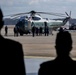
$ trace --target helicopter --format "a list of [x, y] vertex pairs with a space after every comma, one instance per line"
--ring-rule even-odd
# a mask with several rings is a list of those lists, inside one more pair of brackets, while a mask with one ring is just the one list
[[[31, 32], [32, 27], [34, 26], [39, 28], [42, 27], [43, 29], [43, 33], [44, 31], [44, 26], [45, 28], [44, 22], [46, 22], [48, 27], [49, 27], [49, 31], [52, 27], [52, 29], [55, 29], [65, 25], [69, 20], [71, 17], [71, 11], [69, 16], [67, 12], [65, 12], [66, 14], [66, 17], [65, 15], [65, 14], [57, 13], [53, 13], [49, 12], [51, 13], [45, 12], [37, 12], [33, 10], [29, 12], [15, 14], [11, 15], [7, 15], [15, 18], [20, 17], [16, 25], [14, 26], [16, 27], [19, 34], [21, 35], [26, 34], [30, 34]], [[62, 20], [57, 20], [49, 19], [45, 18], [47, 19], [43, 18], [42, 18], [40, 14], [45, 14], [52, 15], [56, 16], [65, 17], [64, 19]], [[29, 14], [30, 14], [30, 17], [24, 15]]]

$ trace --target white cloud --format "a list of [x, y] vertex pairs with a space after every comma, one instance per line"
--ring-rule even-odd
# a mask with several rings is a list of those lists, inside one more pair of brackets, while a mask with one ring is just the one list
[[51, 1], [52, 0], [41, 0], [45, 2]]
[[40, 11], [46, 11], [50, 12], [48, 11], [57, 12], [64, 13], [66, 11], [70, 12], [68, 11], [71, 10], [74, 12], [75, 12], [76, 8], [75, 9], [76, 4], [76, 0], [0, 0], [0, 5], [2, 8], [5, 14], [7, 14], [19, 12], [29, 11], [33, 9], [33, 10]]
[[29, 5], [35, 4], [39, 3], [39, 0], [30, 0], [32, 1], [29, 0]]
[[5, 5], [10, 6], [17, 5], [21, 4], [19, 5], [23, 4], [27, 5], [26, 4], [32, 5], [34, 4], [38, 4], [51, 3], [49, 4], [54, 3], [61, 3], [66, 2], [64, 3], [68, 2], [71, 3], [72, 2], [73, 3], [74, 2], [75, 4], [76, 0], [0, 0], [0, 5]]
[[27, 1], [28, 0], [0, 0], [0, 5], [5, 6], [12, 6], [20, 4], [20, 5], [25, 3], [26, 5]]
[[67, 0], [65, 1], [72, 2], [76, 2], [76, 0]]
[[[30, 5], [42, 3], [47, 2], [52, 2], [49, 0], [28, 0], [28, 4]], [[54, 0], [52, 0], [52, 1], [53, 1]]]

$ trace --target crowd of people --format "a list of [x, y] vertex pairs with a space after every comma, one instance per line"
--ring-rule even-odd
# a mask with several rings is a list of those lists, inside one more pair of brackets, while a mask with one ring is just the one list
[[[33, 26], [31, 30], [31, 33], [33, 37], [36, 36], [42, 36], [44, 33], [45, 36], [49, 36], [49, 34], [53, 35], [53, 30], [51, 28], [49, 31], [49, 27], [48, 27], [46, 22], [44, 22], [45, 27], [44, 28], [40, 27]], [[17, 29], [19, 28], [15, 26], [13, 29], [14, 36], [18, 36], [20, 33], [19, 29]], [[8, 36], [8, 26], [6, 24], [5, 29], [5, 36]]]
[[[32, 29], [32, 34], [34, 38], [35, 34], [37, 36], [42, 36], [43, 33], [46, 37], [47, 36], [49, 35], [49, 28], [46, 24], [44, 28], [44, 30], [41, 26], [40, 28], [33, 26]], [[46, 22], [45, 21], [45, 23], [46, 23]]]
[[[60, 30], [57, 34], [55, 42], [55, 47], [57, 55], [55, 59], [41, 63], [40, 66], [39, 70], [38, 71], [38, 75], [54, 75], [52, 74], [56, 75], [55, 74], [59, 75], [64, 74], [62, 75], [67, 74], [76, 74], [75, 67], [76, 69], [76, 61], [74, 60], [70, 57], [70, 53], [72, 49], [72, 43], [73, 43], [72, 39], [71, 34], [67, 31]], [[12, 40], [4, 38], [1, 34], [0, 32], [0, 34], [0, 44], [1, 54], [3, 54], [1, 57], [1, 62], [0, 60], [1, 64], [1, 67], [0, 65], [1, 71], [1, 75], [5, 75], [4, 74], [8, 75], [12, 74], [13, 75], [26, 75], [26, 67], [25, 67], [26, 65], [24, 63], [24, 55], [23, 51], [22, 44], [17, 41]], [[3, 14], [0, 8], [0, 31], [1, 31], [2, 28], [4, 24], [3, 18]], [[45, 22], [45, 27], [46, 29], [47, 27], [46, 23]], [[7, 26], [6, 29], [6, 34], [4, 35], [7, 35]], [[45, 29], [45, 32], [47, 32], [47, 30]], [[45, 36], [49, 34], [47, 34], [45, 33]], [[34, 34], [33, 35], [34, 37]]]

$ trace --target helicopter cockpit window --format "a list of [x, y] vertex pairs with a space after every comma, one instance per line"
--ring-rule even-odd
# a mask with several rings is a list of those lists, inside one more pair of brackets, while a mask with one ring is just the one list
[[41, 18], [37, 17], [32, 17], [33, 20], [41, 20]]

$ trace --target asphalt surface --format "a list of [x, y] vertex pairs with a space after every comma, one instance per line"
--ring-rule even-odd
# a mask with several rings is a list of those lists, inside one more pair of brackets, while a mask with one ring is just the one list
[[41, 63], [46, 61], [54, 59], [54, 57], [27, 57], [24, 59], [25, 63], [26, 73], [28, 75], [38, 75], [38, 71]]
[[[44, 35], [40, 36], [31, 37], [33, 36], [31, 35], [26, 35], [15, 37], [14, 36], [13, 30], [13, 26], [10, 26], [8, 30], [8, 36], [5, 36], [4, 27], [1, 32], [1, 33], [3, 36], [3, 37], [17, 41], [21, 43], [23, 47], [24, 55], [25, 66], [27, 75], [37, 75], [40, 64], [45, 61], [50, 60], [54, 58], [55, 58], [56, 54], [55, 49], [54, 45], [55, 47], [55, 40], [57, 31], [54, 31], [53, 33], [54, 35], [53, 36], [51, 35], [45, 37]], [[76, 31], [68, 31], [71, 33], [73, 41], [73, 48], [70, 54], [70, 56], [76, 60]]]

